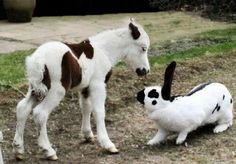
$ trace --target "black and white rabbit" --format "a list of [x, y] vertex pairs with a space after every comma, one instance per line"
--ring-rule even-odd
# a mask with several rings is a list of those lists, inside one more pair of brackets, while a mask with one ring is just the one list
[[171, 96], [171, 88], [173, 77], [174, 72], [176, 65], [174, 61], [168, 65], [165, 71], [164, 82], [163, 87], [157, 86], [148, 87], [138, 92], [137, 96], [137, 100], [147, 109], [148, 113], [148, 117], [156, 122], [158, 130], [157, 134], [148, 142], [148, 145], [152, 145], [159, 144], [165, 140], [168, 135], [172, 132], [179, 133], [175, 144], [180, 144], [184, 142], [189, 132], [194, 130], [201, 126], [212, 123], [216, 123], [217, 124], [213, 131], [216, 133], [222, 132], [232, 125], [233, 121], [233, 102], [232, 97], [227, 88], [223, 84], [217, 83], [209, 83], [201, 84], [192, 89], [187, 95], [183, 96]]

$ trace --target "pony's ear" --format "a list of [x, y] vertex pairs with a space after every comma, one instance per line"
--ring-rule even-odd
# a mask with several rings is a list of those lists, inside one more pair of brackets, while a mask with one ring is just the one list
[[170, 100], [171, 94], [171, 87], [174, 73], [176, 65], [176, 62], [174, 61], [170, 63], [167, 67], [165, 71], [164, 80], [164, 84], [161, 91], [162, 97], [165, 100]]
[[131, 32], [131, 36], [132, 36], [134, 40], [137, 40], [140, 36], [141, 35], [139, 31], [137, 26], [135, 26], [132, 20], [129, 24], [129, 28]]

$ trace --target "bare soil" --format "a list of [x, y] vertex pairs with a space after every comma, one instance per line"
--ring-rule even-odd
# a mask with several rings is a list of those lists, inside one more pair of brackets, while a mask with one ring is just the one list
[[[108, 132], [111, 139], [116, 145], [120, 149], [120, 153], [116, 155], [108, 155], [99, 145], [97, 141], [93, 144], [85, 143], [80, 131], [81, 121], [81, 113], [79, 109], [78, 94], [75, 92], [69, 92], [59, 106], [53, 112], [50, 117], [48, 124], [48, 133], [50, 139], [57, 151], [59, 159], [56, 163], [104, 163], [111, 164], [116, 163], [129, 164], [133, 163], [137, 164], [150, 163], [235, 163], [236, 161], [236, 126], [235, 124], [228, 130], [220, 134], [213, 134], [213, 126], [207, 126], [191, 133], [186, 140], [187, 146], [183, 145], [175, 146], [175, 136], [170, 136], [165, 144], [158, 146], [146, 146], [147, 142], [157, 131], [153, 122], [147, 118], [145, 111], [135, 98], [136, 93], [145, 86], [162, 84], [163, 80], [164, 65], [153, 65], [151, 73], [144, 78], [140, 78], [136, 77], [135, 73], [123, 66], [116, 67], [107, 87], [108, 89], [108, 97], [106, 103], [106, 123]], [[173, 87], [173, 94], [184, 94], [196, 85], [203, 82], [210, 81], [215, 81], [223, 83], [228, 87], [234, 98], [236, 94], [236, 52], [226, 55], [213, 55], [209, 54], [201, 58], [196, 58], [178, 62]], [[0, 93], [0, 127], [4, 135], [4, 142], [2, 145], [4, 159], [5, 163], [16, 163], [12, 150], [11, 143], [14, 137], [15, 125], [15, 105], [24, 97], [16, 91], [9, 89]], [[31, 115], [26, 125], [25, 138], [26, 158], [24, 163], [51, 163], [42, 159], [42, 153], [37, 145], [37, 131]], [[92, 126], [95, 133], [97, 132], [92, 118]], [[27, 86], [24, 86], [19, 89], [26, 92]]]

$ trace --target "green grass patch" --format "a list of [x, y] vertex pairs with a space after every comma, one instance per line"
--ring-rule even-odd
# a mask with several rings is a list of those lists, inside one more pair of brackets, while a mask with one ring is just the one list
[[182, 60], [188, 58], [199, 57], [204, 55], [208, 53], [217, 54], [222, 53], [226, 53], [236, 49], [236, 41], [231, 41], [229, 42], [223, 43], [210, 46], [208, 46], [196, 48], [187, 49], [187, 50], [180, 52], [168, 54], [160, 56], [156, 56], [150, 57], [150, 64], [153, 65], [157, 63], [158, 64], [164, 64], [168, 63], [173, 60]]
[[231, 28], [227, 29], [217, 30], [213, 30], [206, 32], [196, 34], [190, 37], [181, 37], [177, 39], [169, 40], [161, 42], [157, 44], [152, 44], [149, 52], [150, 56], [154, 56], [159, 55], [157, 56], [163, 55], [176, 53], [180, 52], [185, 51], [188, 49], [203, 47], [210, 46], [218, 44], [230, 42], [236, 40], [236, 28]]
[[9, 85], [14, 85], [14, 86], [21, 83], [25, 81], [25, 59], [27, 55], [30, 55], [33, 51], [34, 50], [30, 50], [26, 51], [17, 51], [12, 53], [6, 54], [1, 54], [0, 57], [0, 87], [3, 87]]
[[233, 28], [229, 28], [221, 30], [215, 30], [204, 32], [200, 34], [199, 35], [199, 36], [206, 37], [221, 37], [228, 38], [232, 38], [236, 39], [235, 36], [236, 38], [236, 29], [235, 27]]
[[[226, 53], [231, 51], [236, 48], [236, 27], [232, 27], [234, 28], [230, 28], [218, 30], [213, 30], [194, 35], [191, 40], [191, 42], [202, 42], [200, 46], [201, 47], [196, 47], [190, 48], [186, 47], [186, 49], [177, 52], [173, 52], [171, 43], [169, 42], [168, 42], [162, 46], [164, 46], [172, 52], [168, 53], [163, 54], [165, 55], [158, 56], [154, 56], [150, 57], [150, 61], [151, 65], [155, 64], [155, 63], [159, 64], [163, 64], [168, 63], [173, 60], [182, 60], [188, 58], [199, 57], [204, 55], [208, 53], [216, 54], [221, 53]], [[203, 40], [214, 42], [214, 44], [210, 45], [203, 45], [204, 43], [206, 44], [208, 43]], [[180, 44], [188, 45], [187, 41], [185, 44], [184, 42]], [[184, 39], [179, 40], [183, 42]], [[173, 44], [175, 46], [179, 46], [174, 44]]]

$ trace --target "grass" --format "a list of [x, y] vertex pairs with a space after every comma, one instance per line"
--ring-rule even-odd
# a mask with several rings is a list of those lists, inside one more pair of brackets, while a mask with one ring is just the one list
[[192, 15], [187, 13], [181, 12], [158, 12], [158, 14], [154, 13], [145, 13], [145, 17], [144, 15], [135, 14], [134, 16], [139, 23], [142, 24], [149, 35], [153, 44], [159, 44], [164, 41], [175, 39], [183, 36], [190, 37], [196, 34], [198, 34], [207, 31], [214, 30], [218, 31], [220, 29], [226, 29], [231, 27], [235, 27], [235, 24], [234, 24], [219, 22], [212, 21], [208, 19], [205, 19], [196, 15]]
[[228, 29], [220, 30], [213, 30], [201, 33], [200, 36], [207, 37], [214, 37], [214, 38], [218, 37], [231, 38], [236, 39], [235, 36], [236, 38], [236, 28], [226, 28]]
[[18, 84], [25, 82], [25, 60], [26, 56], [32, 53], [33, 51], [34, 50], [30, 50], [26, 51], [18, 51], [8, 54], [4, 54], [0, 55], [0, 66], [1, 64], [0, 71], [0, 86], [5, 86], [9, 85]]
[[163, 64], [168, 63], [173, 60], [182, 60], [188, 58], [199, 57], [207, 54], [208, 53], [216, 54], [221, 53], [226, 53], [233, 50], [234, 49], [236, 49], [236, 41], [232, 41], [230, 42], [224, 43], [211, 46], [207, 46], [198, 48], [194, 48], [188, 49], [184, 51], [176, 53], [168, 54], [160, 56], [152, 57], [150, 59], [150, 64], [153, 65], [157, 63], [158, 64]]
[[[190, 48], [186, 47], [186, 49], [182, 51], [178, 52], [171, 53], [159, 56], [156, 56], [150, 57], [150, 61], [151, 65], [156, 64], [163, 64], [168, 63], [172, 60], [180, 60], [188, 58], [199, 57], [205, 55], [209, 53], [215, 54], [222, 53], [226, 53], [235, 49], [236, 49], [236, 28], [226, 28], [228, 29], [218, 30], [213, 30], [194, 35], [192, 38], [192, 42], [194, 41], [209, 40], [213, 40], [217, 41], [217, 40], [221, 43], [216, 44], [198, 47]], [[169, 41], [168, 44], [170, 44]], [[171, 47], [166, 47], [169, 48]]]

